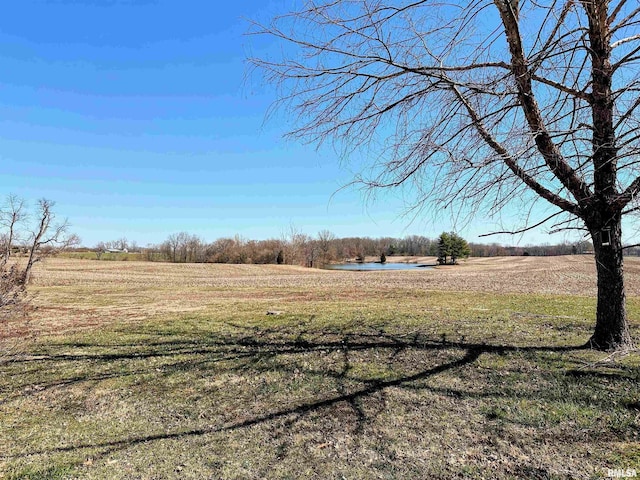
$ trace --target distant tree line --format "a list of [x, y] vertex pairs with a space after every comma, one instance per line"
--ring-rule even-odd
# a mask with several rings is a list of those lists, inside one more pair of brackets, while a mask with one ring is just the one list
[[488, 244], [470, 243], [471, 255], [475, 257], [515, 256], [551, 256], [568, 255], [593, 254], [593, 244], [589, 241], [582, 241], [573, 243], [569, 242], [551, 245], [547, 244], [539, 245], [531, 245], [510, 247], [501, 245], [496, 243]]
[[283, 264], [319, 267], [333, 262], [352, 261], [363, 261], [367, 257], [379, 257], [393, 255], [420, 256], [437, 256], [438, 247], [437, 240], [419, 236], [411, 236], [400, 239], [388, 237], [380, 238], [358, 237], [336, 238], [334, 234], [326, 230], [319, 232], [315, 237], [293, 230], [278, 239], [256, 240], [247, 240], [240, 236], [219, 238], [209, 244], [197, 236], [184, 232], [172, 234], [161, 244], [148, 246], [142, 249], [147, 260], [183, 263], [199, 262], [249, 264]]
[[[99, 253], [113, 249], [136, 252], [148, 261], [162, 261], [178, 263], [284, 264], [317, 267], [336, 262], [363, 261], [368, 257], [378, 260], [392, 256], [429, 256], [441, 259], [441, 263], [450, 263], [469, 256], [478, 257], [509, 256], [544, 256], [593, 254], [592, 243], [587, 241], [573, 243], [569, 242], [551, 245], [530, 245], [514, 247], [506, 247], [497, 243], [488, 244], [468, 243], [454, 232], [445, 232], [437, 238], [415, 235], [402, 238], [382, 237], [378, 238], [362, 237], [352, 237], [338, 238], [328, 230], [324, 230], [313, 236], [302, 233], [293, 228], [279, 238], [263, 240], [248, 240], [238, 235], [220, 238], [208, 243], [198, 236], [184, 232], [170, 234], [164, 242], [142, 248], [124, 238], [113, 241], [99, 243], [95, 249], [97, 258], [101, 258]], [[626, 249], [626, 255], [640, 255], [640, 246]]]

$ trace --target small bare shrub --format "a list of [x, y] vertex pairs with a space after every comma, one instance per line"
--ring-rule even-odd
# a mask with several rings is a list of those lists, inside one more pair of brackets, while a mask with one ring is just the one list
[[0, 363], [8, 360], [10, 356], [15, 355], [31, 336], [31, 332], [29, 327], [30, 313], [33, 309], [25, 288], [24, 277], [24, 271], [17, 265], [1, 264], [0, 271]]

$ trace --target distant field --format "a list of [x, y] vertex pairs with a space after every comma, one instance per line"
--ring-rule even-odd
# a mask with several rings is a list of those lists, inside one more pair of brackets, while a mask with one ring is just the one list
[[[604, 478], [608, 468], [640, 468], [640, 354], [622, 356], [577, 349], [590, 337], [595, 313], [595, 267], [590, 256], [471, 259], [460, 266], [413, 271], [359, 272], [328, 271], [285, 266], [181, 264], [52, 259], [37, 268], [33, 290], [38, 309], [29, 328], [39, 334], [35, 342], [6, 354], [0, 368], [0, 478], [498, 478]], [[640, 260], [632, 258], [625, 261], [632, 334], [640, 344]]]
[[[63, 259], [50, 259], [35, 272], [36, 301], [41, 305], [38, 315], [39, 325], [44, 331], [71, 331], [84, 326], [108, 325], [115, 321], [143, 320], [193, 312], [218, 314], [232, 302], [238, 302], [260, 314], [269, 309], [294, 309], [287, 313], [317, 309], [321, 311], [323, 303], [342, 303], [345, 307], [360, 308], [373, 304], [386, 303], [389, 308], [414, 311], [415, 303], [425, 301], [425, 292], [470, 292], [502, 295], [509, 294], [563, 295], [595, 297], [597, 289], [593, 258], [585, 256], [563, 257], [504, 257], [471, 259], [458, 266], [445, 266], [426, 271], [340, 272], [287, 266], [269, 265], [183, 264], [139, 262], [134, 263]], [[634, 307], [634, 297], [640, 297], [640, 259], [630, 257], [625, 264], [627, 293]], [[474, 296], [466, 293], [445, 302], [465, 312]], [[594, 300], [585, 299], [588, 309], [584, 313], [587, 318], [594, 318]], [[429, 303], [416, 306], [424, 308]]]
[[[105, 252], [99, 254], [101, 261], [142, 261], [146, 260], [145, 255], [141, 253], [133, 252], [129, 253], [111, 252]], [[66, 259], [73, 259], [94, 260], [98, 260], [98, 254], [94, 251], [84, 251], [80, 252], [62, 252], [59, 256], [59, 258]]]

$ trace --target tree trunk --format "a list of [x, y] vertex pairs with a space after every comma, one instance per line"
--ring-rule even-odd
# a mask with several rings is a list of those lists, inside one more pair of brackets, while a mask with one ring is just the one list
[[33, 265], [36, 261], [35, 250], [35, 246], [32, 246], [27, 263], [23, 272], [23, 283], [25, 286], [29, 284], [31, 277], [31, 273]]
[[[600, 229], [591, 231], [595, 253], [597, 276], [598, 294], [595, 330], [587, 346], [600, 350], [619, 350], [633, 347], [626, 312], [626, 299], [624, 283], [622, 245], [620, 219], [609, 227], [608, 233]], [[608, 240], [609, 245], [603, 244]]]

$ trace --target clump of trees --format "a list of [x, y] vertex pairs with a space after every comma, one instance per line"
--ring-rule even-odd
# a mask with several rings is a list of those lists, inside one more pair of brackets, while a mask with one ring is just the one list
[[456, 264], [458, 259], [463, 258], [468, 258], [471, 254], [471, 250], [466, 240], [464, 239], [454, 232], [443, 232], [438, 239], [438, 263], [442, 265], [447, 263]]

